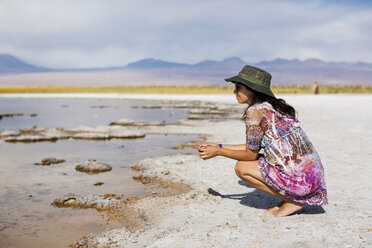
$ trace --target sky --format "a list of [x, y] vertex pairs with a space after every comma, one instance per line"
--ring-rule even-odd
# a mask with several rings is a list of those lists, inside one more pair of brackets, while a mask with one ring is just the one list
[[362, 61], [372, 63], [372, 1], [349, 0], [307, 0], [158, 0], [22, 0], [0, 0], [0, 53], [10, 54], [31, 64], [51, 68], [79, 68], [121, 66], [146, 58], [152, 58], [175, 62], [192, 64], [205, 60], [221, 60], [231, 57], [239, 57], [245, 61], [253, 63], [279, 58], [292, 59], [297, 58], [302, 60], [313, 58], [336, 62], [357, 62]]

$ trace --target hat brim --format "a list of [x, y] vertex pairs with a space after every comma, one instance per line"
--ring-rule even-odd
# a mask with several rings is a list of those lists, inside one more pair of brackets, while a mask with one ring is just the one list
[[270, 89], [270, 88], [265, 87], [249, 81], [245, 79], [238, 76], [236, 76], [229, 78], [225, 79], [226, 82], [230, 82], [234, 83], [237, 82], [247, 86], [250, 88], [251, 88], [256, 91], [263, 93], [270, 96], [275, 97], [275, 96], [271, 90]]

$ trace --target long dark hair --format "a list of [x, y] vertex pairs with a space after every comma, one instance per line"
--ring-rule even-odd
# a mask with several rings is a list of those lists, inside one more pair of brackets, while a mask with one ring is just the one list
[[[296, 111], [291, 105], [287, 104], [285, 100], [281, 99], [271, 96], [265, 94], [254, 90], [242, 84], [239, 84], [247, 88], [251, 93], [250, 98], [251, 103], [246, 110], [250, 108], [252, 106], [259, 103], [267, 102], [271, 104], [273, 108], [281, 114], [293, 117], [296, 117]], [[245, 120], [246, 116], [246, 111], [245, 111], [243, 116], [242, 119]]]

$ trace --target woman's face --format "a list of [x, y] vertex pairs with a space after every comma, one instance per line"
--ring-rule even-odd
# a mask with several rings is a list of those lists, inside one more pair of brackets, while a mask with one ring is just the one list
[[250, 90], [246, 87], [244, 85], [237, 83], [235, 83], [235, 86], [234, 93], [239, 104], [250, 104], [250, 99], [252, 94]]

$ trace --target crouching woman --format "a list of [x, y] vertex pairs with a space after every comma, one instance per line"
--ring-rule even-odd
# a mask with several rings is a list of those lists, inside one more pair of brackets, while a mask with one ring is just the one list
[[[246, 65], [238, 75], [224, 80], [235, 84], [234, 93], [239, 104], [249, 104], [244, 116], [246, 127], [246, 144], [239, 145], [215, 144], [202, 144], [198, 147], [201, 159], [209, 159], [219, 155], [238, 160], [235, 169], [237, 176], [249, 185], [281, 199], [281, 204], [265, 211], [273, 216], [287, 216], [303, 208], [304, 204], [315, 206], [327, 204], [327, 193], [323, 167], [318, 154], [302, 129], [296, 117], [296, 110], [283, 100], [275, 97], [270, 88], [271, 75], [267, 72], [258, 68]], [[263, 154], [258, 154], [262, 148]]]

